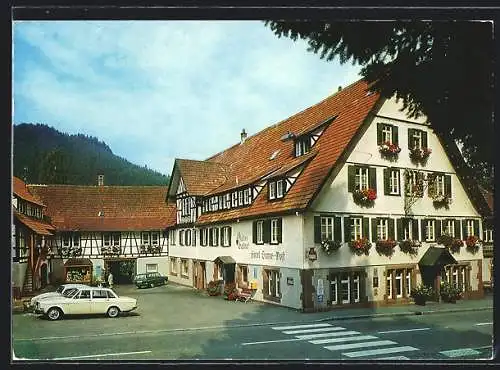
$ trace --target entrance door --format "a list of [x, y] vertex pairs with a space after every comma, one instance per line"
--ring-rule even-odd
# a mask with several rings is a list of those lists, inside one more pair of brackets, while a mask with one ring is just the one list
[[224, 282], [227, 283], [234, 283], [235, 281], [235, 264], [225, 264], [223, 265], [224, 271]]
[[41, 287], [43, 288], [47, 285], [48, 275], [47, 268], [47, 264], [43, 264], [41, 267]]

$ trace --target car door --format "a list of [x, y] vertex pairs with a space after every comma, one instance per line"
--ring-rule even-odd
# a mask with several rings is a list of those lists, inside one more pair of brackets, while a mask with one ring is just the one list
[[152, 273], [155, 284], [155, 286], [161, 285], [162, 284], [161, 279], [161, 278], [160, 274], [156, 272], [157, 273]]
[[92, 291], [91, 312], [94, 314], [102, 314], [106, 313], [109, 305], [109, 300], [108, 295], [106, 290], [98, 289], [92, 289]]
[[81, 289], [79, 293], [74, 297], [68, 305], [68, 314], [87, 314], [91, 313], [91, 289]]

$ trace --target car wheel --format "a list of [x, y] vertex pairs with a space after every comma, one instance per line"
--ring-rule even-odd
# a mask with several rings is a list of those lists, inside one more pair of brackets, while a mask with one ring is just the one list
[[152, 288], [155, 286], [153, 282], [151, 282], [150, 285], [151, 289]]
[[52, 307], [47, 311], [47, 315], [46, 315], [49, 319], [50, 320], [54, 321], [60, 319], [62, 316], [62, 312], [59, 308], [55, 307]]
[[107, 312], [108, 317], [113, 318], [115, 318], [119, 316], [120, 311], [118, 307], [114, 306], [113, 306], [109, 308]]

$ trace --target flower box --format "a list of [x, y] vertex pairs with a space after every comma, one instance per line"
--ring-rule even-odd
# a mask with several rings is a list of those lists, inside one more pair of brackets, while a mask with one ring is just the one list
[[474, 236], [469, 236], [465, 241], [467, 251], [473, 254], [477, 253], [479, 249], [480, 245], [480, 241], [479, 241], [478, 237]]
[[397, 159], [399, 152], [400, 154], [401, 148], [396, 144], [395, 144], [388, 142], [383, 142], [379, 147], [379, 151], [384, 158], [391, 160]]
[[339, 241], [327, 240], [323, 240], [321, 243], [321, 247], [324, 252], [328, 255], [329, 255], [333, 252], [338, 250], [341, 246], [341, 242]]
[[431, 153], [432, 152], [430, 148], [412, 148], [414, 149], [410, 149], [410, 154], [409, 152], [410, 159], [414, 162], [425, 163]]
[[353, 199], [356, 204], [363, 206], [370, 207], [374, 205], [374, 202], [377, 197], [376, 191], [374, 189], [368, 188], [369, 189], [361, 190], [355, 190], [353, 193]]
[[407, 239], [409, 240], [403, 240], [399, 242], [399, 246], [401, 251], [412, 256], [416, 256], [418, 254], [418, 250], [421, 246], [422, 244], [417, 240], [413, 240]]
[[371, 242], [366, 238], [361, 238], [363, 239], [358, 239], [350, 242], [349, 245], [350, 248], [353, 253], [359, 256], [363, 255], [368, 255], [369, 251], [372, 246]]
[[430, 287], [429, 287], [422, 284], [417, 287], [411, 290], [411, 292], [410, 297], [414, 299], [415, 304], [421, 305], [425, 305], [426, 302], [435, 296], [435, 294], [434, 290]]
[[462, 298], [462, 291], [458, 288], [445, 281], [441, 283], [440, 288], [440, 295], [441, 297], [444, 302], [453, 303]]
[[439, 244], [441, 244], [447, 248], [453, 253], [458, 253], [463, 245], [463, 241], [459, 239], [455, 238], [450, 235], [446, 234], [442, 234], [441, 236], [437, 238], [438, 245]]
[[393, 255], [395, 246], [397, 245], [397, 241], [390, 239], [387, 239], [383, 240], [377, 240], [376, 243], [376, 248], [377, 252], [381, 255], [386, 255], [384, 256], [390, 257]]
[[449, 196], [443, 194], [432, 196], [433, 204], [435, 207], [436, 208], [441, 208], [443, 207], [448, 208], [448, 207], [451, 203], [451, 199]]

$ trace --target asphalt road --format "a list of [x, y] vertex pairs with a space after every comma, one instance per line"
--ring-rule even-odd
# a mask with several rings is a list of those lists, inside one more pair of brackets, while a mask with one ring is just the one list
[[[13, 340], [13, 348], [17, 358], [66, 361], [105, 360], [177, 360], [181, 359], [296, 360], [312, 359], [327, 360], [369, 360], [386, 358], [396, 360], [457, 360], [490, 358], [493, 327], [493, 311], [479, 311], [463, 313], [443, 313], [420, 316], [407, 316], [315, 322], [309, 322], [246, 327], [236, 326], [201, 327], [195, 330], [194, 325], [183, 325], [194, 329], [185, 330], [167, 325], [139, 329], [133, 322], [141, 319], [141, 315], [131, 315], [114, 319], [99, 317], [71, 318], [56, 322], [50, 322], [28, 314], [16, 316]], [[186, 321], [198, 322], [195, 318], [204, 307], [192, 307], [190, 311], [186, 311]]]

